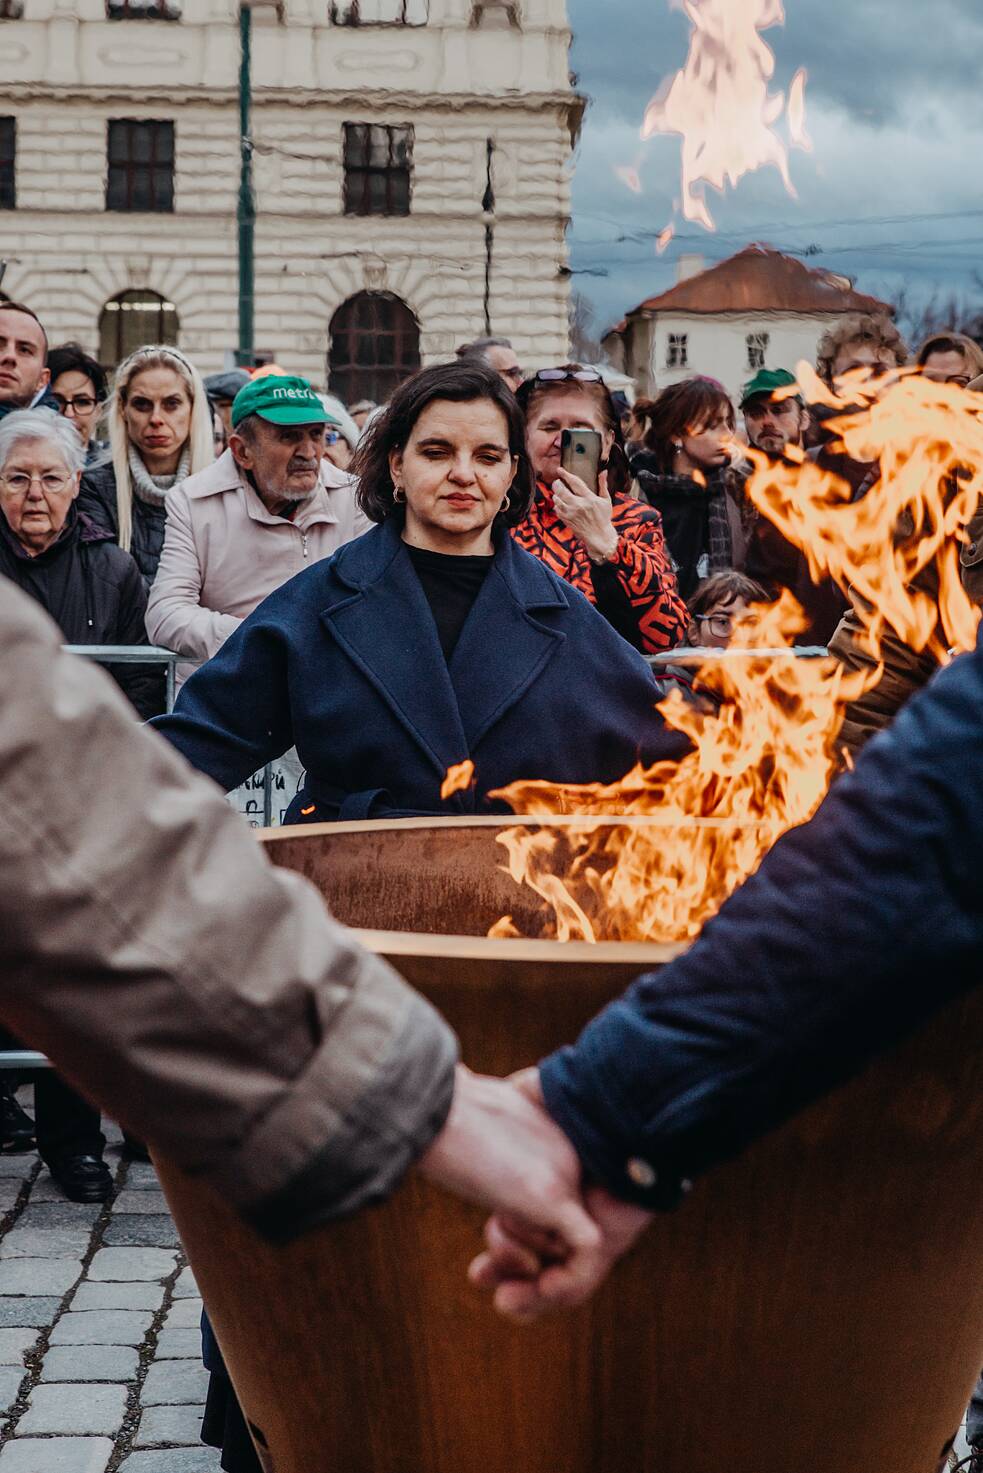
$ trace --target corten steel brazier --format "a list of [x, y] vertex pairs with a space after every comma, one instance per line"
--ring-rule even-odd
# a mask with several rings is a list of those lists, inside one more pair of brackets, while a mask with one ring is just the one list
[[[505, 1324], [466, 1283], [466, 1266], [479, 1244], [483, 1216], [413, 1177], [388, 1204], [275, 1249], [248, 1232], [209, 1186], [160, 1163], [164, 1186], [248, 1417], [262, 1438], [273, 1473], [732, 1473], [868, 1473], [933, 1473], [983, 1361], [983, 1107], [979, 1082], [983, 1013], [982, 991], [949, 1011], [850, 1084], [697, 1185], [679, 1212], [660, 1218], [589, 1307], [528, 1329]], [[497, 824], [454, 821], [347, 824], [266, 833], [271, 857], [312, 877], [342, 920], [374, 928], [364, 938], [435, 1002], [457, 1029], [468, 1064], [498, 1074], [528, 1063], [567, 1039], [633, 976], [670, 956], [667, 948], [475, 940], [499, 914], [529, 907], [498, 865]]]

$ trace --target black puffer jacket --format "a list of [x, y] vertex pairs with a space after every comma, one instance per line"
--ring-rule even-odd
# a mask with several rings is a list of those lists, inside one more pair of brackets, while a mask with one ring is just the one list
[[[112, 544], [111, 535], [94, 525], [75, 504], [59, 537], [48, 549], [34, 557], [25, 552], [0, 515], [0, 572], [38, 602], [58, 625], [67, 644], [85, 645], [147, 645], [144, 621], [148, 594], [133, 558]], [[164, 679], [160, 667], [123, 664], [107, 667], [144, 720], [161, 713], [164, 708]]]
[[[115, 472], [111, 460], [106, 459], [86, 469], [83, 475], [79, 498], [79, 509], [97, 526], [107, 532], [113, 541], [118, 541], [118, 516]], [[165, 508], [149, 505], [134, 495], [132, 513], [133, 522], [130, 552], [142, 575], [147, 591], [155, 577], [163, 546], [166, 522]]]

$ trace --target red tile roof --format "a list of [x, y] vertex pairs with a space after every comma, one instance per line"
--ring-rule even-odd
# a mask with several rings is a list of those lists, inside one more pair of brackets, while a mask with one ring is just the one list
[[754, 244], [716, 265], [641, 303], [634, 312], [680, 311], [711, 314], [731, 312], [793, 312], [807, 314], [861, 312], [894, 315], [892, 305], [854, 290], [846, 278], [824, 270], [808, 268], [799, 260], [766, 245]]

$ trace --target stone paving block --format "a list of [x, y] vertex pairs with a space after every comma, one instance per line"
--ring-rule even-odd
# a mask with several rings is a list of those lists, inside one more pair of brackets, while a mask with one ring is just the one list
[[31, 1227], [22, 1227], [18, 1224], [0, 1242], [0, 1259], [15, 1258], [43, 1258], [80, 1260], [88, 1249], [92, 1229], [84, 1224], [70, 1228], [42, 1230]]
[[64, 1198], [60, 1200], [35, 1203], [32, 1196], [17, 1222], [17, 1229], [28, 1228], [40, 1231], [74, 1229], [84, 1226], [91, 1229], [103, 1211], [101, 1203], [74, 1203]]
[[154, 1359], [163, 1360], [188, 1359], [201, 1359], [201, 1337], [200, 1328], [176, 1328], [166, 1327], [159, 1333]]
[[160, 1215], [168, 1211], [167, 1204], [162, 1192], [146, 1188], [141, 1189], [124, 1189], [118, 1195], [113, 1204], [113, 1210], [122, 1214], [130, 1213], [147, 1215], [154, 1214]]
[[175, 1299], [192, 1298], [200, 1297], [196, 1280], [190, 1266], [186, 1266], [182, 1270], [175, 1283], [173, 1294]]
[[79, 1285], [71, 1302], [72, 1310], [119, 1309], [143, 1309], [158, 1310], [163, 1303], [164, 1293], [163, 1285], [151, 1282], [92, 1282], [87, 1280]]
[[101, 1310], [81, 1311], [70, 1310], [59, 1321], [52, 1332], [50, 1343], [56, 1345], [141, 1345], [153, 1318], [152, 1311]]
[[204, 1410], [204, 1405], [189, 1405], [167, 1406], [150, 1406], [143, 1411], [134, 1445], [138, 1448], [161, 1446], [200, 1446], [200, 1434]]
[[18, 1438], [9, 1442], [0, 1451], [0, 1473], [104, 1473], [113, 1449], [113, 1441], [104, 1437], [55, 1437], [46, 1439]]
[[151, 1247], [112, 1247], [100, 1249], [94, 1256], [87, 1277], [94, 1282], [162, 1281], [172, 1273], [176, 1265], [176, 1254], [172, 1251]]
[[139, 1361], [138, 1351], [135, 1347], [115, 1345], [56, 1346], [49, 1349], [42, 1364], [41, 1382], [126, 1382], [136, 1379]]
[[132, 1162], [129, 1166], [126, 1181], [127, 1189], [159, 1189], [159, 1179], [153, 1164], [144, 1162]]
[[0, 1365], [9, 1366], [22, 1366], [24, 1355], [35, 1343], [38, 1338], [38, 1328], [24, 1327], [20, 1328], [0, 1328]]
[[84, 1384], [40, 1384], [30, 1394], [27, 1409], [18, 1426], [18, 1434], [102, 1434], [115, 1437], [123, 1423], [126, 1404], [127, 1387], [123, 1385]]
[[16, 1399], [20, 1386], [25, 1374], [23, 1367], [13, 1366], [2, 1366], [0, 1370], [0, 1411], [5, 1411]]
[[193, 1328], [199, 1325], [202, 1309], [202, 1302], [200, 1298], [189, 1298], [173, 1303], [165, 1319], [164, 1328], [168, 1329]]
[[[120, 1466], [120, 1473], [219, 1473], [219, 1461], [220, 1455], [219, 1450], [200, 1446], [153, 1451], [133, 1452]], [[0, 1473], [8, 1473], [7, 1469], [0, 1466]]]
[[0, 1262], [0, 1296], [57, 1296], [61, 1298], [75, 1283], [81, 1271], [81, 1261], [21, 1258]]
[[102, 1125], [102, 1129], [109, 1146], [118, 1148], [122, 1145], [123, 1137], [122, 1130], [118, 1123], [103, 1116]]
[[24, 1181], [18, 1177], [0, 1178], [0, 1213], [8, 1211], [14, 1207], [24, 1187]]
[[[23, 1327], [28, 1326], [38, 1328], [46, 1327], [53, 1322], [62, 1304], [62, 1296], [36, 1296], [0, 1298], [0, 1327]], [[53, 1264], [63, 1262], [60, 1260], [48, 1260]], [[13, 1264], [19, 1260], [8, 1260]]]
[[24, 1178], [30, 1175], [39, 1162], [37, 1156], [33, 1151], [21, 1154], [0, 1154], [0, 1178]]
[[176, 1248], [180, 1246], [177, 1229], [168, 1215], [126, 1213], [128, 1214], [113, 1214], [103, 1236], [104, 1243], [109, 1246], [153, 1246], [165, 1248]]
[[43, 1167], [41, 1173], [31, 1188], [30, 1201], [37, 1204], [48, 1202], [62, 1202], [66, 1200], [63, 1192], [54, 1181], [47, 1169]]
[[141, 1392], [141, 1402], [145, 1406], [190, 1404], [198, 1405], [204, 1403], [207, 1392], [209, 1377], [208, 1372], [199, 1363], [186, 1361], [166, 1361], [151, 1364]]

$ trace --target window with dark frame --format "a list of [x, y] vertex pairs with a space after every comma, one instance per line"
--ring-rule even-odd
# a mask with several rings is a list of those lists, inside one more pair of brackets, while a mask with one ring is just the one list
[[178, 344], [179, 321], [175, 304], [153, 290], [142, 288], [125, 290], [105, 303], [99, 318], [99, 360], [105, 368], [114, 368], [133, 351], [146, 343]]
[[670, 369], [688, 367], [688, 335], [669, 333], [667, 343], [666, 368]]
[[428, 18], [429, 0], [332, 0], [330, 11], [331, 22], [336, 25], [353, 26], [388, 25], [415, 26], [427, 24]]
[[386, 402], [401, 382], [420, 367], [420, 330], [416, 318], [404, 302], [393, 294], [378, 292], [361, 292], [344, 302], [335, 313], [330, 324], [327, 374], [329, 391], [348, 404], [367, 397], [378, 403]]
[[344, 214], [350, 215], [405, 216], [410, 213], [413, 131], [412, 125], [393, 126], [363, 123], [345, 123], [344, 128]]
[[139, 19], [178, 21], [181, 17], [181, 8], [177, 0], [106, 0], [106, 16], [110, 20]]
[[108, 160], [106, 206], [107, 211], [148, 212], [174, 212], [174, 153], [175, 129], [172, 121], [115, 119], [108, 122]]
[[761, 331], [748, 334], [746, 338], [747, 356], [747, 368], [752, 371], [764, 369], [766, 365], [766, 358], [770, 340], [770, 333]]
[[17, 131], [16, 118], [11, 116], [0, 117], [0, 209], [16, 209], [16, 137]]
[[24, 12], [24, 5], [23, 0], [0, 0], [0, 19], [13, 20], [18, 20], [23, 18]]

